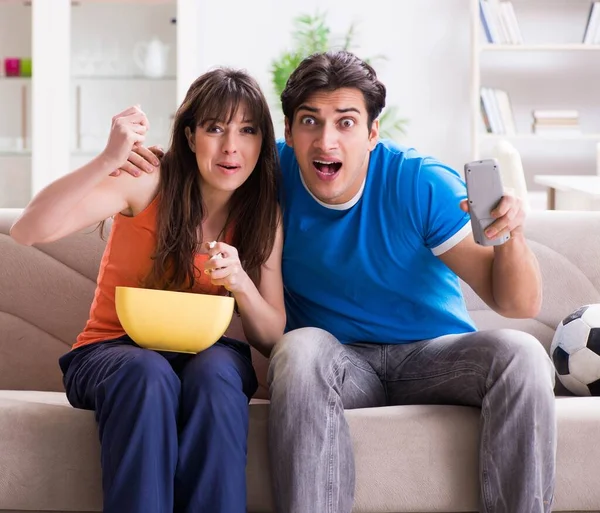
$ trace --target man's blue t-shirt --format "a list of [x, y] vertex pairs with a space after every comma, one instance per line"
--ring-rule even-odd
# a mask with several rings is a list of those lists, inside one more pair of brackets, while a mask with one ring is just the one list
[[293, 149], [278, 141], [283, 176], [284, 246], [282, 263], [288, 330], [304, 327], [319, 327], [331, 333], [342, 342], [405, 343], [444, 335], [476, 331], [468, 314], [457, 277], [437, 256], [448, 250], [470, 233], [469, 216], [459, 209], [459, 202], [466, 197], [466, 188], [460, 176], [452, 169], [429, 157], [421, 156], [414, 150], [381, 141], [371, 153], [367, 175], [362, 193], [346, 205], [323, 205], [305, 187]]

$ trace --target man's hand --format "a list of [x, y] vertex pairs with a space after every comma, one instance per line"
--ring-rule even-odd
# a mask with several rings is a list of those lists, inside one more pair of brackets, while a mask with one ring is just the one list
[[[491, 210], [491, 217], [496, 219], [485, 231], [485, 235], [490, 239], [495, 239], [508, 233], [512, 236], [522, 233], [526, 214], [524, 209], [522, 200], [514, 195], [510, 192], [506, 192], [495, 209]], [[465, 212], [469, 212], [468, 200], [463, 200], [460, 204], [460, 208]]]
[[[486, 230], [486, 237], [495, 238], [502, 234], [511, 232], [511, 239], [502, 245], [491, 247], [486, 247], [476, 244], [472, 237], [466, 237], [439, 257], [451, 270], [472, 288], [481, 299], [493, 310], [504, 317], [517, 318], [528, 318], [535, 317], [540, 309], [542, 293], [541, 276], [536, 257], [528, 246], [525, 239], [523, 227], [526, 214], [522, 201], [508, 191], [491, 213], [495, 220]], [[468, 211], [468, 201], [461, 201], [460, 206], [463, 211]]]
[[122, 172], [126, 172], [135, 177], [141, 176], [142, 172], [151, 173], [159, 169], [161, 159], [164, 155], [164, 151], [158, 146], [154, 146], [147, 148], [141, 145], [135, 145], [129, 155], [128, 159], [121, 167], [109, 175], [112, 176], [118, 176]]

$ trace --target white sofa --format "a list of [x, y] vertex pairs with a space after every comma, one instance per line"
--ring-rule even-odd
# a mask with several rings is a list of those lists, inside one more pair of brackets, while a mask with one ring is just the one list
[[[36, 247], [20, 247], [6, 235], [18, 210], [0, 210], [0, 512], [101, 512], [101, 492], [98, 439], [93, 413], [72, 409], [64, 397], [57, 358], [68, 349], [87, 318], [103, 243], [96, 232], [79, 234], [53, 244]], [[401, 406], [348, 411], [347, 415], [354, 442], [357, 466], [355, 513], [476, 512], [478, 488], [478, 409], [448, 406]], [[492, 312], [469, 290], [465, 290], [469, 309], [479, 328], [512, 327], [531, 332], [548, 348], [557, 323], [575, 307], [600, 300], [600, 212], [536, 212], [528, 219], [527, 236], [540, 260], [545, 283], [543, 308], [536, 320], [505, 320]], [[600, 511], [600, 398], [558, 397], [557, 402], [559, 436], [555, 511]], [[272, 512], [266, 434], [268, 402], [258, 399], [251, 406], [248, 475], [248, 512]], [[263, 381], [266, 361], [257, 358], [255, 363]], [[260, 388], [258, 397], [265, 397], [265, 387]]]

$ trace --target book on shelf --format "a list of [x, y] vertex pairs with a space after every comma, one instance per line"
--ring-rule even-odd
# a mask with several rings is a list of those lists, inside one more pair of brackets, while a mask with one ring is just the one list
[[600, 44], [600, 2], [596, 0], [591, 4], [585, 29], [583, 39], [584, 44]]
[[509, 0], [479, 0], [479, 11], [481, 24], [487, 42], [493, 44], [522, 44], [523, 40], [512, 2]]
[[505, 90], [482, 87], [480, 95], [481, 114], [487, 133], [495, 134], [516, 135], [515, 123], [510, 98]]
[[533, 120], [579, 120], [579, 111], [575, 110], [546, 109], [536, 109], [532, 111]]
[[532, 132], [537, 135], [552, 136], [562, 136], [581, 135], [581, 130], [579, 122], [579, 112], [576, 110], [539, 110], [532, 110], [533, 123], [532, 124]]

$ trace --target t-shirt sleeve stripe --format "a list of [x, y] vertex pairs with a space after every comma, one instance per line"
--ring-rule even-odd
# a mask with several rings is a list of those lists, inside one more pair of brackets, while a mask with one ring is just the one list
[[466, 224], [454, 234], [437, 246], [431, 249], [433, 255], [438, 256], [446, 252], [452, 248], [460, 242], [472, 232], [472, 228], [471, 223], [469, 219], [467, 219]]

